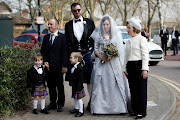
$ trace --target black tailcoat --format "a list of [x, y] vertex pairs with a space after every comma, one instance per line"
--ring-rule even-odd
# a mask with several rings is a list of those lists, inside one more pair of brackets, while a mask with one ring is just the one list
[[77, 69], [76, 67], [73, 73], [71, 73], [72, 88], [73, 93], [74, 95], [76, 91], [82, 91], [83, 87], [83, 68], [80, 63], [77, 65]]
[[27, 72], [27, 88], [32, 88], [32, 92], [34, 92], [35, 86], [38, 86], [42, 84], [45, 86], [45, 71], [42, 67], [43, 73], [41, 74], [40, 75], [34, 67], [33, 65]]

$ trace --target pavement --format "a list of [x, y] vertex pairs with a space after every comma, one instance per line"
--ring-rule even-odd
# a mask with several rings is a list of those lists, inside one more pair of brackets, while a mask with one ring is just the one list
[[176, 61], [180, 61], [180, 52], [179, 50], [178, 55], [174, 56], [170, 56], [174, 53], [173, 52], [172, 50], [168, 50], [167, 52], [167, 56], [164, 56], [164, 60]]
[[[32, 106], [30, 103], [30, 107], [23, 111], [16, 111], [16, 114], [12, 117], [7, 117], [3, 119], [8, 120], [77, 120], [126, 120], [133, 120], [134, 118], [128, 114], [122, 115], [91, 115], [89, 111], [86, 110], [86, 107], [89, 100], [89, 98], [86, 84], [84, 84], [86, 95], [86, 96], [83, 100], [85, 107], [85, 111], [83, 116], [79, 118], [74, 117], [74, 115], [69, 113], [69, 109], [73, 109], [74, 105], [73, 99], [71, 97], [71, 87], [69, 87], [68, 83], [64, 81], [65, 89], [66, 100], [65, 102], [64, 111], [59, 113], [60, 112], [56, 112], [56, 110], [50, 110], [50, 114], [47, 115], [40, 113], [37, 115], [32, 114]], [[176, 106], [176, 100], [175, 95], [172, 90], [172, 89], [162, 82], [156, 78], [153, 77], [149, 75], [148, 82], [148, 97], [147, 116], [142, 120], [168, 120], [173, 112]], [[173, 60], [180, 61], [180, 54], [177, 56], [171, 56], [172, 51], [168, 51], [168, 55], [166, 57], [165, 55], [165, 60]], [[46, 105], [48, 105], [49, 101], [49, 96], [47, 96], [46, 99]], [[39, 104], [38, 107], [40, 112], [40, 106]], [[40, 104], [40, 100], [39, 103]]]

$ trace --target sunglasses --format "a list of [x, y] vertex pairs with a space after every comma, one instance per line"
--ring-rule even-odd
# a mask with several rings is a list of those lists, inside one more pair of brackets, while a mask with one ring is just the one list
[[81, 10], [82, 9], [78, 9], [76, 10], [71, 10], [75, 13], [76, 12], [80, 12]]

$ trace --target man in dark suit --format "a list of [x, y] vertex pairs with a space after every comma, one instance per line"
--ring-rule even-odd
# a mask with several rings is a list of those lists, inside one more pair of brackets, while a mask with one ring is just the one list
[[176, 29], [175, 31], [175, 25], [173, 25], [172, 38], [173, 54], [172, 56], [175, 56], [177, 54], [178, 56], [178, 51], [179, 37], [178, 39], [179, 35], [179, 33]]
[[58, 22], [56, 19], [50, 19], [48, 22], [48, 26], [49, 30], [51, 33], [44, 36], [44, 37], [41, 49], [41, 53], [43, 57], [43, 60], [45, 65], [48, 69], [47, 74], [47, 84], [49, 89], [50, 99], [50, 103], [46, 109], [50, 110], [51, 109], [57, 109], [57, 112], [59, 112], [63, 111], [64, 107], [65, 100], [64, 89], [63, 78], [63, 74], [67, 72], [67, 54], [66, 39], [65, 35], [61, 34], [58, 30], [59, 23]]
[[[91, 93], [90, 82], [91, 74], [93, 66], [93, 62], [92, 59], [91, 54], [94, 49], [94, 42], [92, 38], [90, 36], [94, 30], [95, 28], [95, 26], [93, 20], [86, 18], [82, 17], [81, 14], [82, 8], [80, 4], [78, 3], [73, 3], [71, 6], [71, 11], [74, 17], [74, 19], [65, 24], [65, 32], [67, 40], [67, 44], [68, 58], [72, 52], [81, 52], [82, 55], [85, 62], [85, 66], [83, 67], [84, 73], [84, 83], [87, 83], [88, 91], [90, 95]], [[66, 75], [66, 80], [69, 81], [70, 85], [71, 85], [70, 77], [70, 73], [72, 66], [69, 61], [68, 66], [68, 71]], [[88, 105], [88, 110], [89, 108], [89, 106], [90, 102]]]
[[167, 29], [166, 30], [166, 25], [163, 25], [163, 30], [160, 31], [161, 42], [162, 48], [165, 54], [166, 57], [167, 53], [166, 50], [167, 52], [167, 44], [168, 40], [169, 36], [168, 38], [169, 33]]
[[147, 39], [148, 39], [149, 33], [147, 33], [148, 31], [148, 27], [145, 27], [143, 31], [142, 30], [141, 35], [145, 37]]

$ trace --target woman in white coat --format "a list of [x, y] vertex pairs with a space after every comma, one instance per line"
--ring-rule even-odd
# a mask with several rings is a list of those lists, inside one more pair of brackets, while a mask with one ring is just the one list
[[135, 18], [132, 18], [127, 21], [127, 30], [128, 34], [132, 37], [127, 41], [126, 46], [126, 51], [124, 67], [124, 71], [128, 79], [130, 89], [131, 97], [131, 103], [133, 112], [134, 113], [130, 115], [136, 116], [135, 119], [140, 119], [145, 117], [146, 116], [147, 100], [147, 80], [149, 67], [148, 66], [148, 60], [149, 56], [148, 51], [148, 44], [146, 38], [139, 34], [141, 30], [141, 27], [140, 20]]

